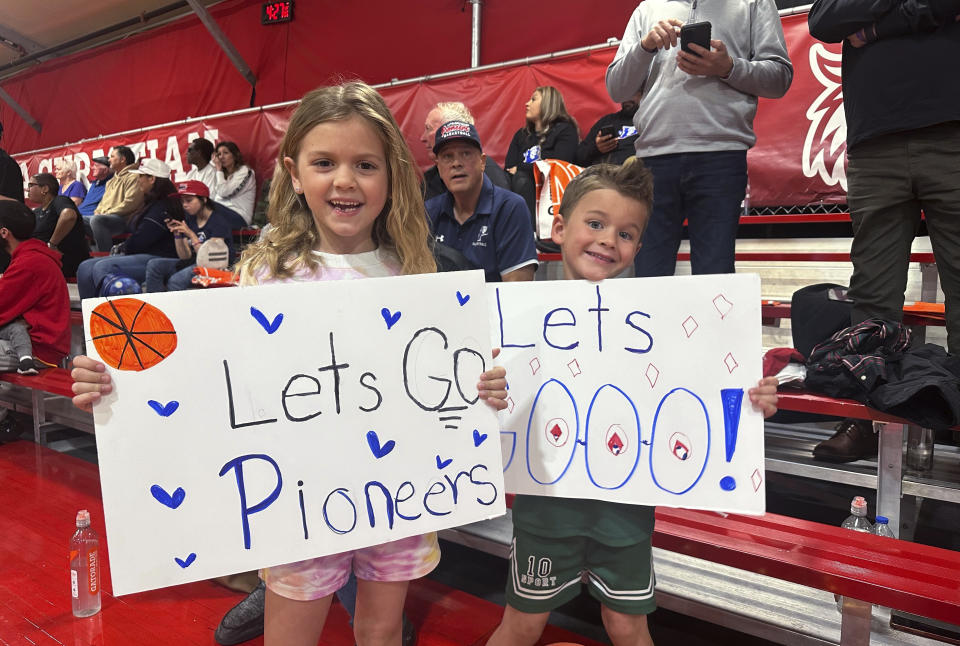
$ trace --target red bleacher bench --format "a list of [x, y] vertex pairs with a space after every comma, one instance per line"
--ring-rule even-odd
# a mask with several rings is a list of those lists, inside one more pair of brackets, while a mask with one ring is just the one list
[[[68, 370], [61, 368], [42, 369], [38, 375], [21, 375], [15, 372], [0, 373], [0, 381], [11, 385], [14, 392], [8, 397], [0, 392], [0, 405], [15, 410], [32, 413], [34, 437], [37, 444], [44, 444], [47, 427], [56, 423], [92, 433], [94, 429], [92, 415], [73, 407], [70, 401], [73, 396], [72, 387], [73, 381]], [[23, 398], [13, 395], [26, 393], [27, 397]]]
[[[719, 514], [712, 512], [658, 507], [652, 545], [666, 550], [824, 590], [872, 604], [888, 607], [955, 624], [960, 616], [960, 552], [846, 530], [841, 528], [769, 513], [758, 517]], [[841, 644], [869, 643], [869, 613], [863, 618], [866, 622], [866, 641], [854, 642], [852, 635], [859, 634], [853, 617], [849, 626], [846, 615], [841, 630]]]

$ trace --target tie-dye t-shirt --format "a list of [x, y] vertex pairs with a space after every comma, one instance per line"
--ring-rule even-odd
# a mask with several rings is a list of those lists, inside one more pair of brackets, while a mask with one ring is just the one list
[[[440, 553], [436, 532], [432, 532], [379, 545], [261, 570], [261, 577], [272, 592], [287, 598], [304, 601], [320, 599], [334, 593], [346, 583], [352, 569], [360, 579], [383, 582], [409, 581], [424, 576], [434, 569], [439, 561]], [[254, 280], [259, 284], [356, 279], [400, 275], [401, 263], [393, 253], [379, 250], [348, 255], [313, 252], [321, 264], [315, 271], [305, 267], [297, 270], [291, 278], [274, 280], [261, 271], [254, 272]]]

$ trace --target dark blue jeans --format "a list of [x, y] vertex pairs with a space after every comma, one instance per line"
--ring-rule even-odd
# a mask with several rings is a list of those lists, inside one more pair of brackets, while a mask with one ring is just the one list
[[684, 223], [687, 219], [691, 251], [692, 274], [733, 273], [736, 235], [747, 182], [746, 150], [696, 153], [679, 153], [642, 158], [654, 177], [654, 199], [653, 212], [643, 238], [642, 247], [635, 260], [636, 276], [673, 276]]

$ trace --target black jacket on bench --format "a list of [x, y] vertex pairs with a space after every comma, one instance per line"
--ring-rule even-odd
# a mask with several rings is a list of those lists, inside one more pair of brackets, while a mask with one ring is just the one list
[[839, 332], [828, 341], [814, 348], [807, 364], [806, 388], [833, 397], [850, 398], [883, 412], [903, 418], [928, 428], [945, 429], [960, 423], [960, 357], [947, 354], [943, 348], [934, 344], [909, 345], [910, 330], [901, 324], [877, 319], [870, 319]]

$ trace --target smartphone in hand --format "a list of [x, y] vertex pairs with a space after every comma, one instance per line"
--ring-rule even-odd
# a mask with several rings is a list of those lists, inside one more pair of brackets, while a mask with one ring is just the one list
[[692, 42], [710, 51], [710, 45], [712, 28], [712, 24], [708, 21], [700, 22], [685, 24], [681, 27], [680, 33], [681, 45], [681, 50], [692, 54], [696, 54], [688, 47]]
[[615, 125], [610, 125], [601, 127], [599, 131], [599, 135], [605, 137], [615, 135], [619, 132], [619, 127]]

